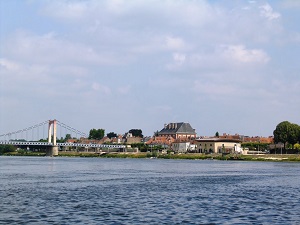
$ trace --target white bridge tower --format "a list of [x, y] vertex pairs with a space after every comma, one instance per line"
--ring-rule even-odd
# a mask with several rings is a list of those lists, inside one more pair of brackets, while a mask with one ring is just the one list
[[[58, 147], [56, 142], [57, 134], [57, 120], [55, 119], [53, 120], [49, 120], [48, 129], [48, 143], [52, 143], [53, 144], [47, 152], [47, 155], [50, 156], [57, 156], [58, 154]], [[53, 135], [53, 142], [51, 142], [52, 137]], [[52, 130], [52, 126], [53, 128], [53, 133]]]

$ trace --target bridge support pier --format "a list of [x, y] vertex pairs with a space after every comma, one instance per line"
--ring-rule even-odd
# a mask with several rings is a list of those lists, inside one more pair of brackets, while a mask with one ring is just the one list
[[52, 129], [51, 129], [53, 124], [53, 146], [52, 146], [48, 149], [47, 150], [46, 156], [57, 156], [58, 154], [58, 145], [57, 147], [56, 142], [57, 134], [56, 136], [57, 130], [57, 120], [55, 119], [53, 120], [49, 120], [48, 131], [48, 142], [50, 143], [52, 138], [51, 137]]
[[58, 146], [52, 146], [48, 148], [46, 154], [46, 156], [51, 156], [51, 157], [59, 155], [58, 154]]

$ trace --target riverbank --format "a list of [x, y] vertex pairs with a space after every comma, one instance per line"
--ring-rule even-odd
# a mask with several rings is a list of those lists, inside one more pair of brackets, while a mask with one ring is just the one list
[[[275, 161], [296, 162], [300, 162], [300, 155], [296, 154], [280, 154], [250, 155], [244, 155], [230, 154], [226, 155], [218, 154], [203, 154], [199, 153], [177, 154], [171, 154], [149, 153], [109, 153], [101, 154], [97, 153], [81, 152], [59, 152], [59, 155], [56, 157], [88, 157], [111, 158], [146, 158], [155, 159], [153, 158], [162, 159], [178, 159], [201, 160], [233, 160], [256, 161]], [[42, 152], [11, 152], [4, 155], [11, 156], [46, 156], [46, 154]]]

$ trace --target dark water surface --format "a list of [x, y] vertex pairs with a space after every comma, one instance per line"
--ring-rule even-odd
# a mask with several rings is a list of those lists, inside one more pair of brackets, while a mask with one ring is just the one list
[[300, 163], [215, 161], [138, 159], [68, 158], [18, 157], [0, 157], [0, 224], [300, 224]]

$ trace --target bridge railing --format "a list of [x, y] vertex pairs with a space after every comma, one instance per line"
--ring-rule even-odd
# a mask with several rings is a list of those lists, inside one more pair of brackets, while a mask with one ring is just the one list
[[[123, 145], [110, 145], [96, 144], [92, 144], [74, 143], [57, 143], [57, 146], [64, 147], [78, 147], [97, 148], [106, 148], [117, 149], [124, 148], [127, 146]], [[29, 142], [11, 141], [0, 141], [0, 145], [17, 145], [22, 146], [20, 145], [35, 146], [53, 146], [53, 143], [45, 142]]]
[[67, 146], [74, 147], [85, 147], [102, 148], [124, 148], [127, 146], [123, 145], [111, 145], [95, 144], [91, 144], [75, 143], [57, 143], [58, 146], [64, 146], [69, 147]]
[[28, 142], [12, 141], [0, 141], [0, 145], [20, 145], [35, 146], [51, 146], [54, 144], [47, 142]]

